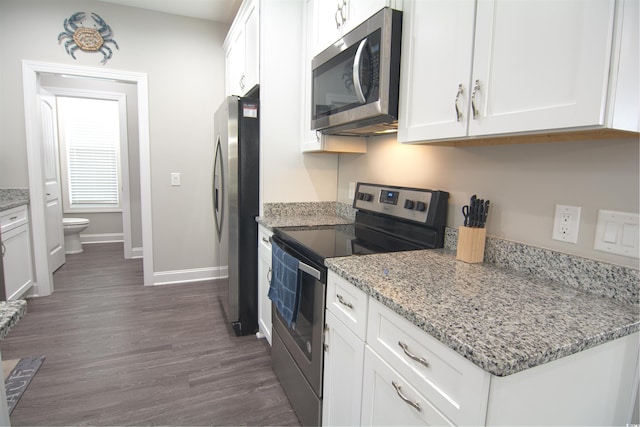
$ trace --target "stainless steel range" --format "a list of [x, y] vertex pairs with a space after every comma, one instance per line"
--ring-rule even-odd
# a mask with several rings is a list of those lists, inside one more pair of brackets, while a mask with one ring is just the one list
[[327, 267], [323, 266], [326, 258], [375, 253], [439, 248], [443, 247], [448, 197], [448, 192], [423, 189], [358, 183], [353, 206], [357, 210], [355, 223], [350, 225], [280, 228], [274, 230], [273, 243], [298, 260], [300, 287], [297, 320], [290, 327], [274, 306], [272, 312], [273, 331], [272, 356], [272, 365], [302, 425], [320, 425], [322, 412], [323, 338]]

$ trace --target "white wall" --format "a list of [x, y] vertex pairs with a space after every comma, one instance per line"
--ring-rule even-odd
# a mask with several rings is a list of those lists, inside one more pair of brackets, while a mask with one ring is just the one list
[[[348, 202], [349, 181], [367, 181], [392, 185], [402, 185], [448, 191], [450, 195], [447, 226], [458, 227], [463, 221], [461, 209], [473, 194], [492, 201], [486, 230], [490, 235], [595, 259], [638, 268], [639, 260], [593, 250], [596, 222], [599, 209], [638, 213], [640, 192], [640, 145], [637, 139], [506, 145], [461, 148], [398, 144], [394, 136], [371, 138], [368, 143], [368, 153], [363, 155], [340, 155], [338, 201]], [[577, 245], [551, 240], [556, 203], [582, 207], [578, 241]]]
[[[90, 0], [0, 0], [0, 58], [0, 187], [27, 187], [28, 183], [22, 91], [21, 63], [23, 59], [147, 73], [149, 83], [152, 211], [153, 215], [154, 271], [161, 271], [213, 267], [217, 258], [214, 237], [211, 197], [211, 183], [213, 154], [213, 113], [224, 97], [224, 54], [222, 45], [228, 26], [197, 19], [180, 17]], [[73, 60], [57, 42], [57, 36], [63, 29], [63, 21], [77, 11], [96, 12], [111, 26], [120, 48], [104, 66], [99, 63], [103, 55], [77, 51]], [[182, 187], [170, 187], [170, 172], [181, 172]]]
[[303, 2], [299, 0], [261, 0], [260, 5], [260, 86], [261, 109], [261, 202], [336, 201], [338, 155], [332, 154], [302, 154], [300, 150], [302, 114], [301, 76], [303, 39], [302, 34]]

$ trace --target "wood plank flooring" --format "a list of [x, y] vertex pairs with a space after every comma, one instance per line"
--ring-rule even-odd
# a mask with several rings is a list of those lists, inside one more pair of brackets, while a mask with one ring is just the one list
[[218, 297], [224, 282], [216, 281], [149, 287], [142, 286], [142, 260], [123, 260], [122, 244], [86, 244], [84, 254], [67, 255], [67, 263], [54, 274], [55, 291], [51, 296], [29, 299], [27, 314], [0, 344], [3, 360], [43, 354], [47, 358], [10, 417], [13, 425], [300, 425], [271, 368], [268, 343], [253, 336], [234, 337], [224, 320]]

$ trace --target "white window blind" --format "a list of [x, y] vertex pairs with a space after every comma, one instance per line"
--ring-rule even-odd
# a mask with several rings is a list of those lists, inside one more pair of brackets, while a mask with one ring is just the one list
[[65, 167], [69, 208], [114, 208], [119, 206], [119, 145], [119, 106], [117, 101], [84, 98], [58, 97], [58, 109], [61, 120], [61, 139], [64, 147]]

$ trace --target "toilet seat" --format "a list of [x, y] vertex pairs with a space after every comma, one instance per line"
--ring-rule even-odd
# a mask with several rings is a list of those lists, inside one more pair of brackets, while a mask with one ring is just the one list
[[63, 218], [63, 226], [78, 226], [87, 225], [89, 224], [89, 220], [84, 218]]

